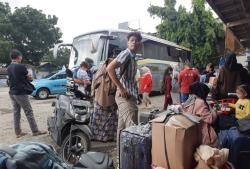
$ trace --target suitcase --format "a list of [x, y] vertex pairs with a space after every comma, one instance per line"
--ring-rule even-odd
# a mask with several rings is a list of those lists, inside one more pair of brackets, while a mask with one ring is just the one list
[[120, 136], [120, 169], [151, 169], [151, 135], [151, 128], [149, 124], [145, 125], [132, 126], [128, 128], [121, 131]]
[[230, 128], [232, 129], [222, 131], [217, 135], [219, 135], [220, 147], [223, 148], [228, 148], [229, 150], [229, 161], [234, 165], [235, 169], [249, 169], [250, 163], [250, 137], [243, 134], [239, 132], [237, 128]]

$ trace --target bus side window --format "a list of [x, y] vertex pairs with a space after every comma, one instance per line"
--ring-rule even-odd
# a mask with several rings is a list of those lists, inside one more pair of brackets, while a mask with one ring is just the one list
[[116, 57], [121, 51], [121, 48], [120, 50], [118, 46], [113, 44], [109, 44], [108, 51], [108, 58], [112, 57]]
[[108, 57], [110, 56], [106, 56], [107, 52], [106, 53], [107, 49], [107, 40], [105, 40], [102, 50], [101, 54], [101, 58], [100, 61], [105, 61], [107, 58]]

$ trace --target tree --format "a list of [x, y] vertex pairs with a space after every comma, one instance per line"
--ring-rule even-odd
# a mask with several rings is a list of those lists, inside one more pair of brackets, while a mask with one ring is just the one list
[[151, 5], [148, 10], [151, 16], [156, 16], [161, 18], [162, 22], [157, 27], [157, 32], [159, 37], [175, 42], [178, 44], [192, 49], [192, 55], [193, 63], [196, 67], [201, 68], [209, 62], [211, 57], [216, 54], [216, 42], [218, 38], [222, 38], [224, 35], [223, 27], [222, 23], [217, 20], [213, 18], [211, 11], [205, 9], [205, 0], [192, 0], [192, 11], [188, 13], [184, 7], [180, 6], [178, 10], [174, 8], [176, 4], [176, 0], [165, 0], [165, 4], [164, 7], [160, 7]]
[[10, 22], [9, 17], [11, 15], [11, 11], [9, 6], [8, 3], [1, 3], [0, 1], [0, 63], [4, 63], [6, 64], [10, 63], [9, 53], [12, 47], [13, 47], [13, 43], [11, 40], [11, 36], [12, 26]]
[[55, 65], [60, 68], [64, 65], [65, 65], [65, 66], [69, 64], [70, 49], [66, 47], [61, 47], [59, 50], [57, 55], [59, 56], [55, 59], [54, 59], [52, 50], [51, 52], [50, 50], [46, 56], [45, 54], [45, 58], [44, 56], [43, 61], [49, 62], [53, 64], [54, 65]]
[[0, 51], [1, 58], [0, 61], [6, 62], [7, 53], [2, 53], [8, 51], [9, 54], [9, 49], [13, 47], [19, 49], [23, 53], [24, 57], [24, 61], [36, 65], [38, 65], [43, 56], [48, 53], [51, 48], [53, 48], [55, 43], [60, 43], [61, 41], [60, 39], [62, 35], [60, 29], [56, 26], [58, 19], [56, 16], [46, 15], [42, 13], [42, 11], [28, 7], [30, 6], [19, 8], [15, 8], [15, 10], [12, 14], [8, 3], [4, 3], [0, 2], [0, 44], [2, 49]]
[[58, 40], [61, 38], [62, 34], [59, 28], [54, 26], [57, 24], [58, 18], [54, 16], [49, 15], [47, 16], [40, 11], [27, 6], [22, 8], [16, 8], [15, 12], [10, 16], [10, 20], [13, 26], [14, 30], [12, 37], [15, 43], [15, 47], [21, 50], [27, 61], [31, 61], [34, 64], [39, 64], [40, 60], [48, 52], [50, 48], [53, 48], [54, 44], [62, 41]]

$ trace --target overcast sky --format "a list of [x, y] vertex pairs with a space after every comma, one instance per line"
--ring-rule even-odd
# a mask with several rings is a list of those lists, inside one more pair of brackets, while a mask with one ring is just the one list
[[[131, 23], [131, 27], [138, 27], [139, 24], [143, 32], [156, 32], [155, 28], [161, 21], [157, 18], [152, 18], [147, 11], [147, 9], [151, 4], [161, 6], [164, 4], [164, 0], [1, 0], [9, 3], [13, 11], [15, 7], [21, 7], [29, 5], [34, 8], [41, 10], [46, 14], [55, 15], [59, 18], [58, 25], [61, 29], [63, 34], [62, 39], [65, 42], [72, 42], [73, 38], [77, 35], [96, 30], [109, 28], [112, 29], [118, 29], [118, 23], [128, 21]], [[177, 7], [181, 4], [189, 10], [191, 7], [191, 0], [177, 0]]]

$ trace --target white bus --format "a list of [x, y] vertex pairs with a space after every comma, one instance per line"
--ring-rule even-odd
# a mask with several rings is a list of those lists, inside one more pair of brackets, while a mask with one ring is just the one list
[[[58, 44], [54, 49], [54, 55], [56, 58], [58, 48], [61, 46], [71, 46], [72, 48], [69, 61], [69, 68], [72, 68], [76, 66], [79, 66], [81, 62], [88, 58], [92, 59], [94, 61], [94, 65], [97, 67], [105, 61], [109, 57], [113, 57], [123, 50], [127, 48], [127, 36], [130, 31], [126, 30], [101, 30], [97, 31], [91, 32], [75, 37], [72, 44]], [[162, 79], [163, 73], [167, 66], [170, 65], [174, 66], [180, 62], [184, 62], [191, 59], [191, 50], [187, 48], [178, 45], [172, 42], [165, 40], [146, 34], [142, 33], [142, 46], [141, 50], [137, 54], [138, 58], [142, 59], [146, 59], [145, 62], [141, 61], [137, 64], [140, 66], [144, 65], [148, 66], [151, 70], [153, 74], [153, 90], [159, 91]]]

